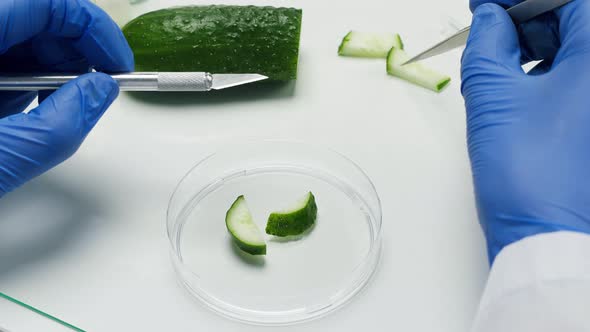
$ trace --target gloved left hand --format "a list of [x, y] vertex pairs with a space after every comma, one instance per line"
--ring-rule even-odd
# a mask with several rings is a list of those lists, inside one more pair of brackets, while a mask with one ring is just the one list
[[[0, 3], [0, 72], [67, 72], [88, 73], [91, 68], [106, 72], [123, 72], [132, 71], [134, 67], [133, 55], [121, 31], [106, 13], [88, 0], [5, 0]], [[46, 93], [39, 93], [40, 106], [27, 114], [22, 112], [38, 94], [33, 92], [0, 92], [0, 197], [69, 158], [77, 149], [105, 111], [117, 96], [119, 91], [117, 83], [107, 74], [89, 73], [69, 83], [50, 95]]]

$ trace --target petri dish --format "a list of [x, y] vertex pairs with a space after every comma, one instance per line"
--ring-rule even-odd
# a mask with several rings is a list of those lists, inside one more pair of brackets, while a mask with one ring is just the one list
[[[329, 314], [348, 302], [369, 282], [379, 262], [381, 249], [381, 206], [375, 187], [362, 169], [349, 159], [334, 151], [305, 143], [267, 141], [232, 145], [210, 156], [199, 163], [184, 176], [170, 199], [167, 216], [167, 226], [173, 265], [182, 284], [190, 294], [216, 313], [241, 322], [259, 325], [286, 325], [304, 322]], [[267, 256], [252, 256], [242, 252], [235, 246], [225, 226], [225, 214], [238, 195], [244, 195], [258, 227], [263, 231], [269, 214], [286, 207], [300, 198], [311, 190], [317, 199], [318, 215], [315, 226], [300, 237], [279, 238], [266, 235]]]

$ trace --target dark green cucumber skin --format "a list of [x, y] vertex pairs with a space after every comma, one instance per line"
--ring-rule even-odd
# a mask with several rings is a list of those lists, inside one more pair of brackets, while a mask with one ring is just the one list
[[248, 6], [233, 6], [213, 5], [170, 8], [151, 12], [141, 16], [128, 23], [123, 29], [125, 35], [135, 55], [136, 71], [204, 71], [214, 73], [256, 73], [268, 76], [271, 80], [280, 81], [296, 80], [297, 72], [302, 14], [301, 9]]
[[296, 212], [295, 214], [291, 213], [289, 214], [273, 213], [269, 216], [265, 231], [267, 234], [277, 236], [279, 237], [294, 236], [300, 235], [313, 226], [317, 218], [317, 206], [315, 201], [315, 197], [311, 194], [310, 202], [306, 207], [306, 208]]

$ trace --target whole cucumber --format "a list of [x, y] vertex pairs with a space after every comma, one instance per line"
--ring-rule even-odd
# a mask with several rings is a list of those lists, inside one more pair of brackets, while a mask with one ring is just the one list
[[213, 73], [256, 73], [268, 76], [271, 80], [284, 81], [297, 79], [297, 71], [302, 14], [301, 9], [248, 6], [235, 6], [213, 5], [170, 8], [147, 13], [130, 22], [122, 29], [134, 53], [137, 71], [205, 71]]

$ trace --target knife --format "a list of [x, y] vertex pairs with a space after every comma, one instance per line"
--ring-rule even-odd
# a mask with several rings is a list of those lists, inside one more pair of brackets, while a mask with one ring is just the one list
[[[134, 72], [132, 73], [115, 74], [111, 75], [119, 84], [121, 91], [133, 91], [188, 92], [204, 92], [212, 90], [219, 90], [264, 80], [269, 77], [257, 74], [212, 74], [204, 72]], [[55, 90], [72, 80], [77, 78], [79, 75], [61, 74], [54, 74], [32, 75], [28, 74], [7, 76], [0, 74], [0, 91], [26, 91]]]
[[[558, 8], [574, 0], [527, 0], [516, 5], [508, 9], [507, 12], [511, 17], [515, 24], [519, 24], [527, 21], [540, 15]], [[434, 46], [421, 53], [407, 61], [403, 65], [408, 64], [442, 54], [466, 44], [470, 31], [470, 26], [462, 29], [455, 34], [440, 42]]]

